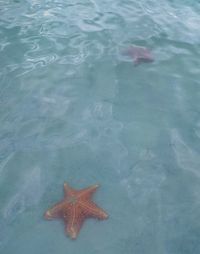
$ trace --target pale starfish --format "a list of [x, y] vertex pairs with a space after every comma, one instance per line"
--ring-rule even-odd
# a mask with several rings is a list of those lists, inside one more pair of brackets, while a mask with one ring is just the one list
[[135, 65], [137, 65], [143, 62], [153, 62], [154, 60], [154, 58], [152, 54], [149, 49], [148, 49], [144, 47], [135, 46], [131, 45], [129, 48], [123, 51], [124, 54], [127, 55], [133, 59]]
[[108, 218], [108, 214], [99, 207], [93, 202], [91, 201], [92, 195], [100, 185], [94, 185], [84, 189], [80, 190], [76, 190], [72, 188], [66, 183], [64, 183], [64, 199], [56, 204], [45, 213], [44, 218], [49, 219], [60, 218], [64, 220], [66, 233], [74, 240], [77, 236], [85, 219], [91, 217], [93, 217], [101, 220]]

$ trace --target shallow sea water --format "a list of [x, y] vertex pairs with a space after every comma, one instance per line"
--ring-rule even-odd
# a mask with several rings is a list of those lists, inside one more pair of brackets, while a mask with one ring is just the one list
[[[200, 254], [200, 83], [199, 79], [200, 39], [200, 2], [188, 0], [141, 0], [109, 0], [65, 0], [0, 0], [0, 253], [5, 254], [55, 254], [78, 254], [82, 253], [93, 254]], [[91, 184], [100, 183], [101, 187], [94, 196], [94, 200], [109, 213], [110, 218], [106, 221], [87, 220], [83, 227], [77, 240], [73, 242], [65, 236], [62, 222], [58, 221], [47, 222], [43, 218], [43, 213], [50, 206], [62, 198], [63, 193], [62, 186], [65, 180], [76, 188], [83, 188]], [[122, 56], [121, 51], [131, 44], [143, 46], [151, 49], [155, 58], [155, 62], [135, 67], [132, 61]]]

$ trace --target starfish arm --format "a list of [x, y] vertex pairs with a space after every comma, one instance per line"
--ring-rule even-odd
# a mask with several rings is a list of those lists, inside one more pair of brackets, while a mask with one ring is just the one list
[[93, 185], [87, 188], [80, 190], [78, 196], [76, 197], [86, 199], [90, 199], [95, 191], [96, 191], [99, 186], [98, 184], [94, 185]]
[[81, 228], [84, 220], [84, 214], [82, 214], [80, 210], [75, 206], [73, 206], [70, 217], [69, 214], [66, 221], [65, 219], [65, 228], [66, 234], [70, 236], [72, 240], [73, 239], [76, 239]]
[[46, 212], [44, 215], [45, 219], [50, 219], [59, 218], [61, 216], [64, 204], [63, 206], [63, 202], [60, 202], [56, 204], [48, 210]]
[[65, 197], [71, 196], [77, 193], [77, 191], [76, 191], [72, 188], [65, 182], [64, 185], [64, 191]]
[[101, 220], [106, 219], [108, 218], [108, 214], [102, 209], [95, 204], [94, 202], [90, 201], [87, 202], [79, 201], [79, 203], [81, 206], [83, 210], [83, 213], [88, 217], [93, 217]]

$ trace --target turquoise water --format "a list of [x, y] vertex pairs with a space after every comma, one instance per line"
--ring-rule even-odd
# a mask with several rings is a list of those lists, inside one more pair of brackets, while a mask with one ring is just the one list
[[[71, 1], [67, 0], [0, 0], [0, 254], [55, 254], [78, 254], [82, 253], [93, 254], [200, 254], [200, 83], [199, 79], [200, 37], [200, 1], [168, 0], [124, 0], [75, 0]], [[92, 184], [100, 183], [101, 187], [94, 196], [94, 200], [109, 213], [110, 218], [106, 221], [87, 220], [77, 240], [73, 242], [65, 236], [63, 222], [57, 221], [48, 222], [43, 219], [43, 213], [50, 206], [62, 198], [63, 194], [62, 185], [65, 180], [76, 188], [83, 188]], [[151, 49], [155, 59], [154, 63], [142, 64], [135, 67], [130, 59], [122, 57], [121, 51], [131, 44], [147, 47]]]

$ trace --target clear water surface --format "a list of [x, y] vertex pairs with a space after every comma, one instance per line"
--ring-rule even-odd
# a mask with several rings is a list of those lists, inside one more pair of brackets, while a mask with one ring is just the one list
[[[8, 0], [0, 0], [0, 253], [5, 254], [67, 254], [94, 254], [200, 254], [200, 83], [199, 79], [200, 57], [200, 1], [187, 0], [124, 0]], [[65, 236], [63, 224], [59, 221], [48, 222], [43, 219], [43, 213], [50, 206], [62, 198], [62, 185], [65, 180], [77, 189], [100, 182], [101, 186], [93, 199], [110, 214], [109, 220], [101, 222], [94, 220], [88, 220], [82, 229], [78, 239], [74, 242]], [[132, 44], [151, 48], [155, 58], [155, 63], [134, 66], [131, 60], [123, 57], [120, 51]]]

